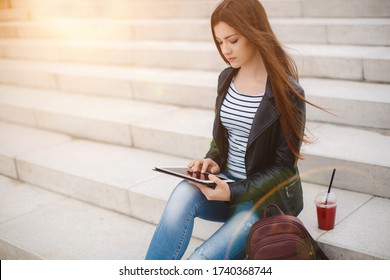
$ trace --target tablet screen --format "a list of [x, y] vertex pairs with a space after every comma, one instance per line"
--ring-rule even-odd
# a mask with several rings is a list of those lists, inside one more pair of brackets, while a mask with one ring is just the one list
[[[184, 167], [155, 167], [155, 170], [158, 171], [176, 176], [193, 181], [204, 184], [208, 186], [215, 187], [215, 183], [212, 182], [209, 178], [209, 173], [202, 173], [198, 171], [193, 171], [192, 169]], [[233, 182], [235, 181], [231, 180], [220, 174], [212, 174], [227, 182]]]

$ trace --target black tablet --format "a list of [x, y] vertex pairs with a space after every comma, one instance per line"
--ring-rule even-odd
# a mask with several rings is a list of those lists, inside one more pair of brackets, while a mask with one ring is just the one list
[[[195, 172], [191, 169], [187, 167], [165, 167], [160, 166], [162, 167], [155, 167], [153, 170], [167, 174], [182, 178], [187, 180], [196, 182], [205, 185], [209, 187], [214, 188], [216, 187], [216, 184], [210, 180], [209, 181], [208, 175], [211, 173], [204, 173], [198, 172], [200, 171]], [[221, 174], [212, 174], [214, 175], [228, 183], [234, 182], [234, 181]]]

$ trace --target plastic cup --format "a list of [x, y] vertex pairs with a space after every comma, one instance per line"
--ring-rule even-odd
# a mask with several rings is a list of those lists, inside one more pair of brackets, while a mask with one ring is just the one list
[[326, 230], [331, 230], [333, 229], [335, 224], [336, 210], [338, 202], [335, 193], [331, 192], [323, 191], [316, 196], [315, 200], [317, 215], [318, 225], [319, 229]]

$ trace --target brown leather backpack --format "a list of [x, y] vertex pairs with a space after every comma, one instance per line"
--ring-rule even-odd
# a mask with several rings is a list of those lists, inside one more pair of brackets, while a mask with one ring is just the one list
[[[284, 214], [282, 210], [275, 204], [268, 204], [264, 210], [264, 217], [252, 225], [247, 241], [247, 259], [252, 260], [317, 260], [315, 259], [327, 260], [328, 258], [298, 218], [294, 216]], [[266, 216], [272, 206], [278, 210], [279, 214], [271, 216]]]

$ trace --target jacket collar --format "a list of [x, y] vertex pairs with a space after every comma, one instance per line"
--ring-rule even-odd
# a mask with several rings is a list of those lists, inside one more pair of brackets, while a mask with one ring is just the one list
[[[219, 81], [218, 90], [218, 95], [225, 94], [227, 91], [229, 87], [232, 80], [237, 73], [239, 69], [240, 68], [234, 68], [231, 67], [227, 68], [221, 73]], [[269, 79], [267, 79], [266, 86], [265, 96], [270, 99], [273, 98], [273, 94], [271, 86]]]
[[[271, 85], [267, 78], [266, 91], [254, 118], [251, 131], [249, 136], [248, 143], [248, 147], [254, 142], [256, 138], [260, 135], [279, 118], [280, 115], [273, 103], [273, 98], [274, 98], [272, 90]], [[217, 105], [217, 110], [218, 118], [219, 120], [219, 113], [222, 103], [224, 97], [229, 87], [232, 80], [239, 70], [231, 67], [224, 70], [221, 74], [219, 79], [218, 90], [219, 101]]]

